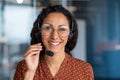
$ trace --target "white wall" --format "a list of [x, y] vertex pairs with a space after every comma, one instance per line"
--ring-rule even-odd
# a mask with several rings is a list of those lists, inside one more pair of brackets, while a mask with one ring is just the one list
[[9, 5], [5, 7], [4, 17], [5, 19], [5, 28], [4, 26], [5, 30], [4, 28], [5, 32], [5, 36], [7, 37], [7, 41], [13, 43], [30, 42], [29, 41], [31, 28], [33, 25], [33, 10], [32, 8], [28, 6], [29, 7], [24, 6], [26, 7], [22, 6], [11, 6], [13, 5], [9, 6]]
[[72, 52], [72, 55], [75, 57], [83, 60], [86, 61], [86, 30], [85, 32], [86, 26], [86, 22], [83, 20], [77, 20], [78, 26], [78, 40], [75, 48]]

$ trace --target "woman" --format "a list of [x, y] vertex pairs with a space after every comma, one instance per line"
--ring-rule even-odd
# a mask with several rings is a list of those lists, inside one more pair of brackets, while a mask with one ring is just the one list
[[77, 25], [75, 20], [68, 10], [67, 10], [63, 7], [61, 5], [57, 5], [55, 6], [51, 6], [44, 9], [43, 9], [41, 13], [36, 20], [34, 24], [34, 26], [31, 32], [31, 44], [27, 51], [25, 52], [24, 56], [24, 60], [18, 63], [17, 68], [14, 76], [14, 80], [94, 80], [92, 66], [91, 68], [90, 64], [81, 60], [73, 58], [70, 53], [70, 52], [75, 46], [77, 41], [78, 33]]

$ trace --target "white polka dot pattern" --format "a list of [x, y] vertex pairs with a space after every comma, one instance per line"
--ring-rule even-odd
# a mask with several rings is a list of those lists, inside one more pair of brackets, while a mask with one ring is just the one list
[[[89, 63], [83, 61], [78, 59], [76, 59], [67, 54], [66, 55], [66, 56], [61, 66], [60, 67], [60, 68], [58, 72], [55, 77], [53, 77], [44, 59], [42, 58], [40, 58], [40, 60], [38, 68], [36, 71], [34, 78], [34, 80], [94, 80], [94, 76], [92, 68]], [[25, 61], [21, 61], [17, 66], [16, 71], [14, 76], [14, 80], [23, 80], [24, 74], [27, 68], [26, 69]]]

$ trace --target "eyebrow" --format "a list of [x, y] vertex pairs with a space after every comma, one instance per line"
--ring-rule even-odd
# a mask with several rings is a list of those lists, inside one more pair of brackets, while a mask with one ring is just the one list
[[67, 25], [59, 25], [59, 27], [66, 28], [67, 28]]
[[[46, 25], [47, 26], [53, 26], [53, 25], [48, 23], [44, 23], [44, 24], [41, 25], [44, 26]], [[66, 25], [62, 24], [64, 25], [59, 25], [59, 27], [67, 28], [67, 25]]]
[[44, 24], [42, 24], [42, 26], [47, 25], [48, 26], [52, 26], [52, 24], [46, 23]]

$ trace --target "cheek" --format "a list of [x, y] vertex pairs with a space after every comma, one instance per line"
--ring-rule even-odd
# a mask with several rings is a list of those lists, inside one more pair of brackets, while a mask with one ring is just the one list
[[65, 42], [63, 43], [66, 44], [68, 40], [68, 37], [61, 39]]
[[47, 40], [48, 37], [44, 36], [42, 36], [42, 41], [44, 45], [46, 44]]

